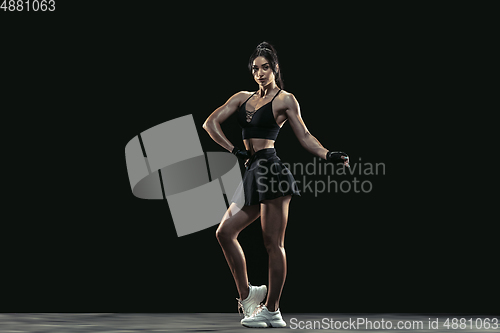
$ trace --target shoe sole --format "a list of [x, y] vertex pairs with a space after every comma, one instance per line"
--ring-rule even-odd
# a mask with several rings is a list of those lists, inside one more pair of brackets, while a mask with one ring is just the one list
[[281, 328], [286, 327], [286, 323], [283, 321], [284, 322], [279, 322], [274, 325], [270, 322], [263, 322], [255, 323], [255, 326], [253, 322], [250, 324], [242, 323], [243, 326], [250, 328]]

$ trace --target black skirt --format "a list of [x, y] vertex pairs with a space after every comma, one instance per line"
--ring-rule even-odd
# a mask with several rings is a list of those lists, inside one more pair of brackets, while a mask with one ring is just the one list
[[258, 204], [264, 200], [269, 200], [288, 195], [294, 195], [301, 196], [295, 180], [289, 169], [283, 164], [277, 155], [274, 148], [267, 148], [258, 151], [249, 158], [242, 181], [235, 194], [232, 201], [239, 205], [253, 205]]

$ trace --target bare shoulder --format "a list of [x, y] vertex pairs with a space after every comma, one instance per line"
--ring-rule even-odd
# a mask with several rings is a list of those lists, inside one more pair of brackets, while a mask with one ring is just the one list
[[244, 91], [240, 91], [231, 96], [227, 102], [227, 103], [231, 104], [235, 104], [239, 106], [245, 102], [254, 92]]
[[283, 103], [285, 109], [294, 109], [298, 107], [298, 102], [294, 95], [290, 92], [288, 92], [284, 90], [282, 90], [277, 98], [279, 101]]

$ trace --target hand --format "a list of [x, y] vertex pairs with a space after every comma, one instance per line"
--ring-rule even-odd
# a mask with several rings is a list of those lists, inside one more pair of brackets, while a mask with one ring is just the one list
[[232, 151], [232, 155], [233, 154], [238, 158], [242, 159], [243, 160], [248, 160], [250, 156], [250, 152], [247, 150], [241, 150], [236, 147], [234, 147]]
[[340, 151], [335, 152], [329, 151], [326, 155], [326, 160], [332, 162], [336, 163], [337, 162], [343, 162], [343, 165], [349, 167], [350, 167], [349, 162], [349, 158], [347, 154], [343, 152], [338, 152]]

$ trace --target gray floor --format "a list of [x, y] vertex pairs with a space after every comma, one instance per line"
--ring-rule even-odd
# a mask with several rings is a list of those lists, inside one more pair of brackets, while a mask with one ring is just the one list
[[[0, 317], [0, 332], [49, 332], [53, 333], [66, 332], [97, 332], [101, 333], [136, 332], [233, 332], [256, 331], [252, 329], [242, 327], [239, 322], [241, 318], [237, 313], [226, 313], [174, 314], [170, 313], [158, 314], [79, 313], [81, 314], [31, 313], [12, 314], [2, 313]], [[496, 321], [500, 327], [500, 320], [494, 321], [492, 316], [468, 315], [436, 315], [394, 314], [283, 314], [283, 318], [287, 322], [288, 328], [273, 329], [272, 332], [296, 331], [309, 332], [328, 329], [340, 332], [353, 331], [377, 331], [410, 332], [414, 331], [423, 332], [500, 332], [500, 328], [495, 326]], [[447, 329], [443, 325], [448, 317], [451, 325], [452, 317], [466, 318], [466, 328]], [[484, 323], [482, 329], [477, 329], [475, 325], [488, 322], [491, 327], [486, 330]], [[432, 322], [438, 320], [438, 327], [429, 326], [429, 317]], [[315, 329], [307, 329], [308, 325], [315, 325]], [[398, 329], [398, 323], [407, 327]], [[471, 330], [469, 318], [473, 318]], [[367, 326], [371, 322], [372, 327]]]

